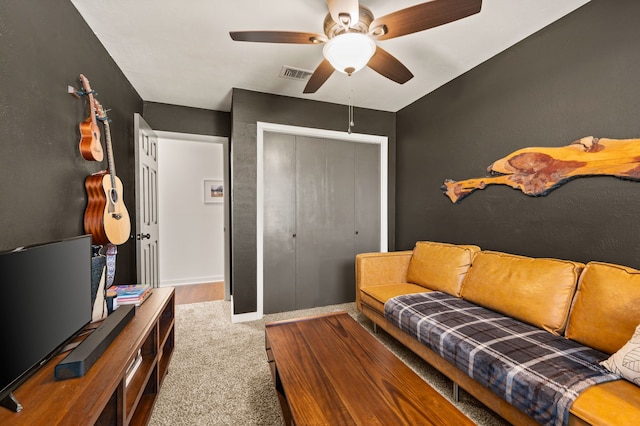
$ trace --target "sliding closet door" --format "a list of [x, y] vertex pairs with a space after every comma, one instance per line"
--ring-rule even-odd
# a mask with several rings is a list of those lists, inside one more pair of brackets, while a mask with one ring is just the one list
[[355, 227], [354, 222], [354, 143], [306, 137], [297, 137], [297, 194], [296, 207], [297, 235], [296, 239], [297, 247], [296, 279], [297, 285], [296, 305], [297, 309], [345, 302], [353, 299], [354, 289], [351, 284], [353, 273]]
[[265, 133], [263, 149], [264, 179], [264, 219], [263, 242], [264, 251], [263, 258], [263, 308], [265, 313], [281, 312], [295, 309], [296, 303], [296, 247], [294, 234], [296, 233], [296, 206], [295, 202], [296, 194], [296, 137], [292, 135]]
[[380, 250], [380, 226], [381, 220], [380, 211], [381, 199], [380, 150], [379, 144], [355, 143], [355, 161], [354, 165], [355, 183], [355, 253], [375, 252]]
[[263, 148], [264, 156], [263, 311], [269, 313], [355, 301], [355, 255], [359, 252], [379, 250], [380, 232], [380, 154], [378, 145], [265, 132]]

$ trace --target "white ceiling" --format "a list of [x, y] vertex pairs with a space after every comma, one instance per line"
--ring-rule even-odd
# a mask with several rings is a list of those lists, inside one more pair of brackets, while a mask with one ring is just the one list
[[[306, 82], [278, 77], [283, 65], [313, 71], [322, 59], [322, 46], [236, 42], [230, 39], [229, 31], [252, 30], [273, 30], [315, 32], [321, 33], [327, 7], [325, 0], [71, 0], [143, 100], [230, 112], [232, 87], [341, 104], [348, 104], [350, 92], [355, 106], [395, 112], [584, 4], [590, 0], [485, 0], [479, 14], [429, 30], [377, 43], [411, 69], [415, 77], [403, 85], [399, 85], [366, 68], [350, 77], [336, 71], [315, 94], [302, 94]], [[377, 17], [421, 2], [418, 0], [361, 0]]]

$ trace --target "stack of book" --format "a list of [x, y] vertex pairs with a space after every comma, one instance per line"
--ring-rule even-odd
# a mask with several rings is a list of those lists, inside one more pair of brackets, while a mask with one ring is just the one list
[[139, 284], [137, 285], [113, 285], [107, 290], [112, 290], [116, 292], [117, 296], [117, 305], [133, 304], [139, 307], [151, 293], [151, 286], [144, 284]]

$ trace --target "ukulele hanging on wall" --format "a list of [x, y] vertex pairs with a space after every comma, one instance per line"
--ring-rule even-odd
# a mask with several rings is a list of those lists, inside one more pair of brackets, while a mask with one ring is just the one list
[[85, 232], [92, 234], [94, 244], [105, 244], [110, 243], [116, 245], [122, 244], [129, 239], [131, 228], [129, 215], [123, 200], [123, 184], [116, 175], [115, 164], [111, 139], [109, 120], [100, 103], [93, 99], [97, 119], [103, 123], [107, 151], [108, 169], [92, 174], [85, 179], [85, 186], [88, 197], [88, 202], [84, 217], [84, 224]]
[[83, 158], [90, 161], [102, 161], [104, 156], [101, 143], [101, 134], [97, 122], [93, 93], [88, 80], [83, 74], [79, 74], [81, 79], [84, 91], [79, 93], [88, 95], [89, 116], [85, 121], [80, 123], [79, 126], [81, 137], [79, 145], [80, 152]]

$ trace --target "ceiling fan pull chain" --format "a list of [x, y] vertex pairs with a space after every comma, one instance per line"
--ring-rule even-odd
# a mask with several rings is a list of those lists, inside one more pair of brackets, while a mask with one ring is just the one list
[[348, 132], [350, 135], [352, 131], [351, 128], [353, 126], [355, 126], [353, 115], [353, 89], [351, 80], [349, 75], [349, 80], [350, 92], [349, 96], [348, 115]]
[[354, 119], [354, 111], [353, 100], [351, 100], [350, 110], [349, 123], [350, 126], [355, 126]]

